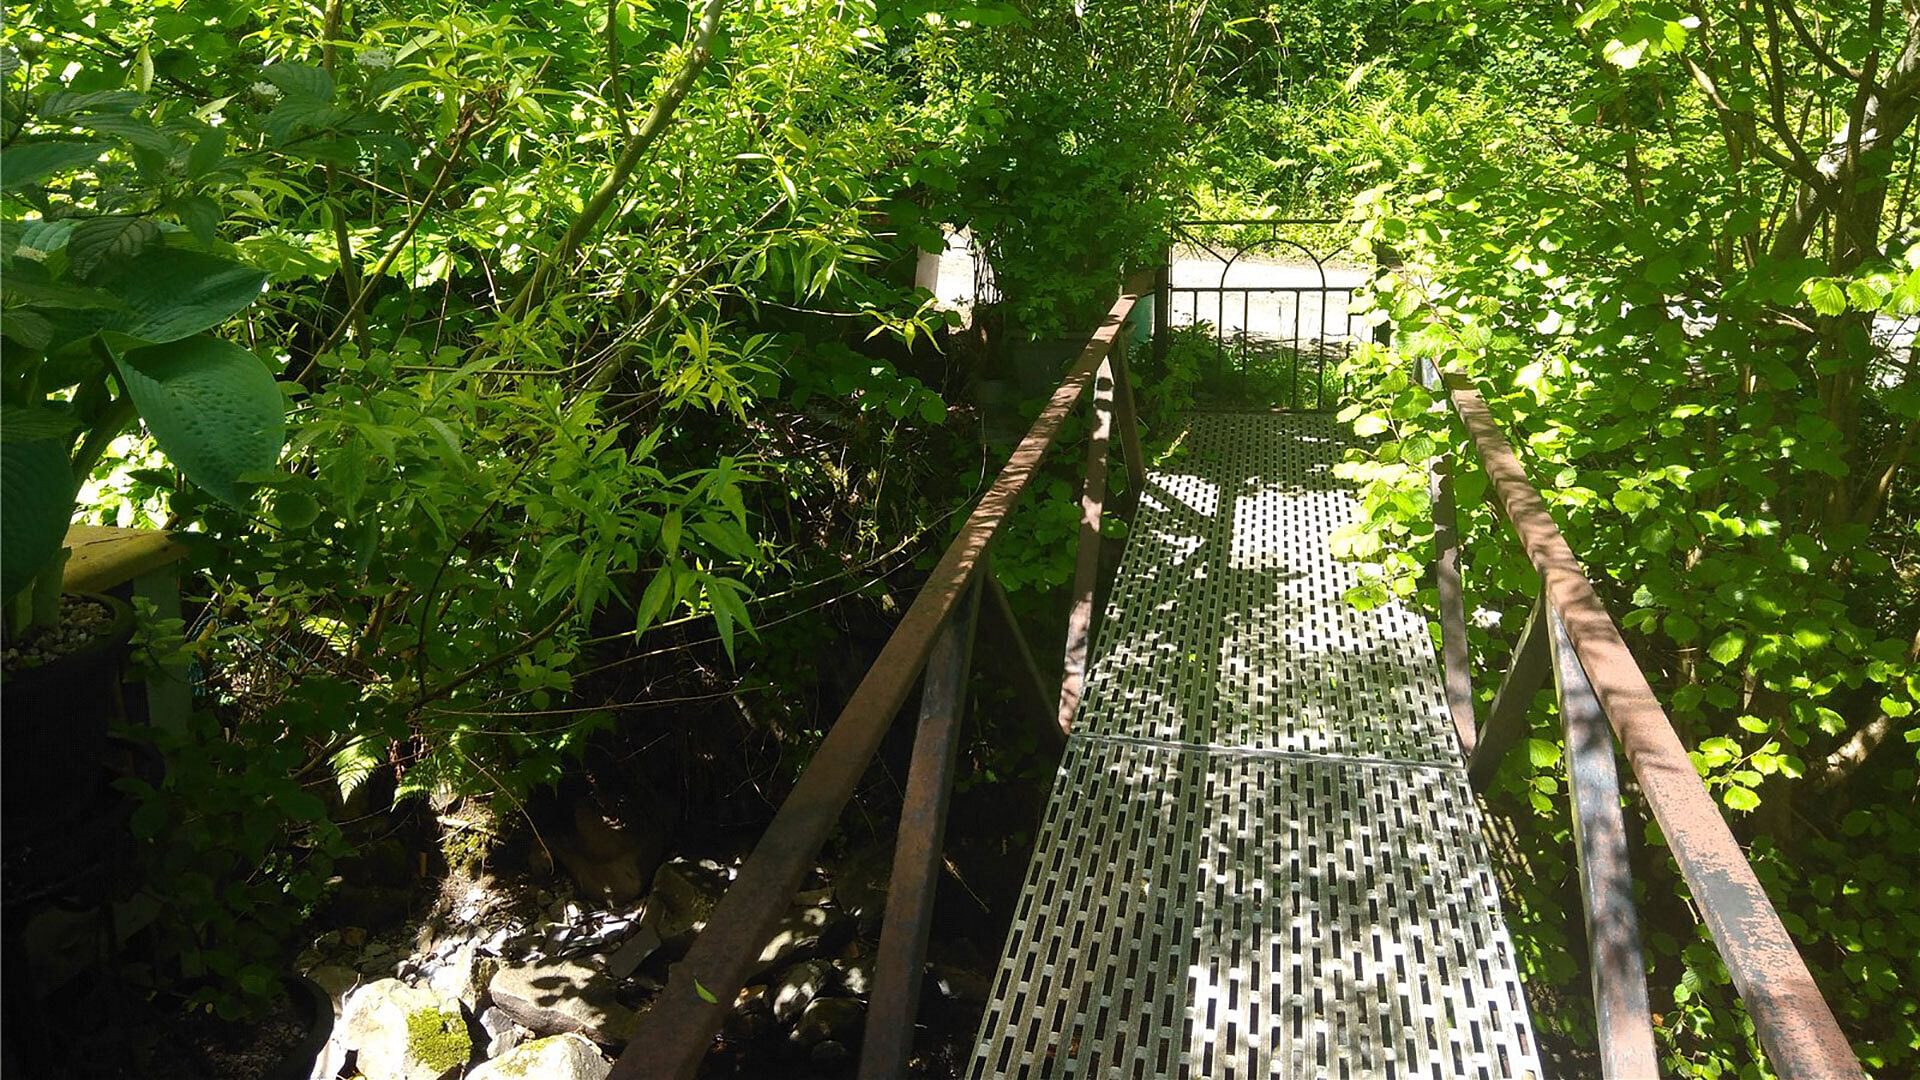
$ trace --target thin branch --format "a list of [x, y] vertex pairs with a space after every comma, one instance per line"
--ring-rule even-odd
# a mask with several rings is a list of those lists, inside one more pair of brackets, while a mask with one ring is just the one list
[[1845, 64], [1826, 49], [1808, 29], [1791, 0], [1779, 0], [1788, 21], [1806, 48], [1821, 64], [1850, 81], [1859, 82], [1862, 78], [1861, 71]]
[[372, 270], [368, 273], [332, 332], [313, 350], [308, 361], [292, 381], [304, 382], [322, 357], [335, 346], [364, 305], [374, 283], [383, 277], [411, 241], [427, 213], [448, 181], [460, 151], [473, 131], [477, 115], [474, 104], [470, 103], [464, 108], [439, 172], [400, 234]]
[[685, 64], [655, 105], [651, 113], [616, 162], [610, 174], [595, 191], [549, 256], [541, 261], [505, 313], [510, 319], [522, 316], [542, 300], [551, 277], [565, 268], [580, 245], [595, 231], [620, 191], [628, 183], [644, 154], [668, 127], [674, 114], [711, 58], [711, 48], [725, 0], [708, 0]]

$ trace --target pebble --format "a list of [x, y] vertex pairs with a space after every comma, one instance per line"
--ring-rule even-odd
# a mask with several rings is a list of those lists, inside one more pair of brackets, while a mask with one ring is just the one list
[[7, 647], [0, 656], [0, 661], [8, 671], [21, 670], [42, 666], [89, 645], [112, 623], [112, 611], [97, 601], [79, 596], [62, 596], [56, 622], [49, 626], [29, 628], [24, 639], [16, 645]]

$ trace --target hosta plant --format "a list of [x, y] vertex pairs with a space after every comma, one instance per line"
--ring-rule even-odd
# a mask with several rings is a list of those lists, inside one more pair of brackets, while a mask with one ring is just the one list
[[[207, 233], [163, 220], [155, 211], [163, 191], [220, 152], [216, 130], [189, 116], [165, 125], [135, 114], [143, 95], [124, 91], [48, 94], [13, 131], [0, 160], [6, 212], [0, 237], [0, 336], [0, 515], [4, 515], [0, 586], [9, 636], [58, 612], [63, 542], [78, 488], [113, 440], [138, 420], [186, 479], [223, 503], [245, 505], [249, 481], [274, 468], [283, 442], [284, 403], [274, 377], [255, 353], [210, 333], [259, 297], [267, 275], [215, 252]], [[131, 159], [148, 184], [124, 186], [100, 164], [117, 150]]]

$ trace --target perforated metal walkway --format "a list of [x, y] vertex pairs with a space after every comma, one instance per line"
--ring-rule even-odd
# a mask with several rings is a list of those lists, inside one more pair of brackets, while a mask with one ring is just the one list
[[1318, 1077], [1527, 1078], [1541, 1074], [1476, 806], [1447, 719], [1437, 666], [1423, 621], [1400, 604], [1360, 613], [1343, 600], [1357, 573], [1330, 556], [1328, 536], [1359, 507], [1331, 473], [1342, 443], [1329, 416], [1212, 413], [1190, 419], [1184, 458], [1150, 475], [1097, 644], [1097, 651], [978, 1039], [971, 1077]]

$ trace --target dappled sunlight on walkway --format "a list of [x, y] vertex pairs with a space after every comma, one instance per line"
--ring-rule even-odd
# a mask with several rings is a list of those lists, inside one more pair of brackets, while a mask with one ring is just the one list
[[1357, 576], [1331, 557], [1326, 538], [1358, 508], [1331, 476], [1341, 445], [1326, 416], [1212, 414], [1192, 420], [1186, 459], [1152, 474], [1116, 583], [1087, 686], [980, 1035], [972, 1076], [1193, 1077], [1538, 1076], [1535, 1049], [1474, 803], [1444, 709], [1438, 674], [1422, 620], [1399, 605], [1357, 613], [1342, 598]]

